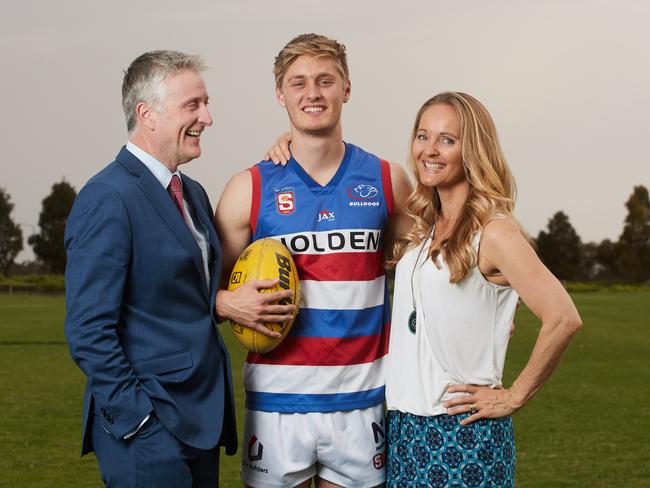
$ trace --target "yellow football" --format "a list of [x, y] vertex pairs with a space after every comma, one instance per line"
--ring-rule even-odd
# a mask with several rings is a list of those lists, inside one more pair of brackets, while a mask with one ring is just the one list
[[[235, 264], [229, 280], [228, 290], [233, 290], [251, 280], [270, 279], [279, 279], [278, 284], [274, 287], [260, 290], [264, 293], [269, 293], [285, 289], [293, 291], [292, 298], [283, 300], [277, 303], [299, 305], [300, 297], [300, 286], [297, 271], [292, 256], [286, 247], [279, 242], [271, 238], [263, 238], [252, 243], [242, 252]], [[282, 342], [289, 332], [297, 314], [297, 309], [292, 319], [287, 324], [275, 323], [264, 323], [268, 329], [282, 333], [280, 338], [272, 338], [264, 335], [252, 329], [230, 321], [235, 336], [248, 350], [259, 353], [266, 353], [272, 350]]]

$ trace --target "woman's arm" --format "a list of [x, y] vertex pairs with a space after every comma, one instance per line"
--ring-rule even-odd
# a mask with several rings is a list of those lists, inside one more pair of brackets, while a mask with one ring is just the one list
[[475, 412], [461, 422], [467, 424], [482, 418], [494, 418], [510, 415], [524, 406], [546, 382], [558, 365], [571, 340], [582, 325], [579, 315], [570, 297], [562, 285], [542, 263], [514, 221], [510, 219], [494, 219], [483, 230], [478, 266], [485, 275], [501, 275], [519, 294], [526, 305], [543, 323], [530, 359], [509, 389], [493, 389], [485, 386], [467, 385], [453, 385], [448, 389], [448, 393], [465, 392], [469, 394], [442, 403], [451, 415], [466, 412]]

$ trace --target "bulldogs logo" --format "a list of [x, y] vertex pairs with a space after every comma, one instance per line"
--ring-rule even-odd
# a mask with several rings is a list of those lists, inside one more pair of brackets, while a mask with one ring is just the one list
[[349, 187], [347, 190], [348, 197], [350, 197], [349, 206], [356, 207], [377, 207], [381, 205], [377, 198], [379, 195], [379, 190], [374, 186], [367, 184], [359, 184]]
[[359, 199], [370, 199], [376, 197], [379, 193], [378, 189], [371, 185], [365, 184], [359, 184], [355, 186], [348, 189], [348, 197], [358, 200]]

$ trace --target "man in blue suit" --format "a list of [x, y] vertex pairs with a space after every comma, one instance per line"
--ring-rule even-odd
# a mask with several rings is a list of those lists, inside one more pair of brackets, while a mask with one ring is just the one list
[[[173, 51], [154, 51], [139, 56], [124, 73], [122, 100], [130, 138], [112, 163], [88, 181], [77, 197], [67, 223], [65, 245], [67, 251], [65, 332], [73, 358], [88, 378], [84, 401], [82, 455], [93, 450], [99, 462], [102, 478], [109, 487], [218, 486], [219, 446], [225, 446], [226, 454], [234, 454], [237, 447], [229, 356], [217, 327], [216, 302], [221, 268], [221, 248], [212, 223], [212, 210], [206, 193], [199, 183], [180, 173], [178, 167], [201, 155], [200, 136], [213, 123], [207, 107], [208, 95], [201, 73], [205, 66], [200, 58]], [[260, 294], [249, 289], [242, 294], [241, 310], [223, 313], [237, 320], [251, 297], [259, 300]], [[288, 295], [283, 291], [265, 297], [260, 309], [270, 311], [270, 302]], [[275, 305], [273, 318], [287, 320], [292, 311]]]

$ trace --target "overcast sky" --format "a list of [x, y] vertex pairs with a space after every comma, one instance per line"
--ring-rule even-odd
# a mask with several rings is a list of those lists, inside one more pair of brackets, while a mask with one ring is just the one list
[[[390, 161], [405, 162], [409, 144], [408, 136], [417, 110], [426, 99], [443, 90], [466, 91], [481, 100], [492, 114], [519, 188], [516, 214], [530, 233], [536, 236], [556, 211], [563, 210], [585, 242], [619, 238], [626, 212], [624, 204], [636, 184], [650, 185], [650, 158], [646, 150], [650, 136], [650, 3], [645, 0], [448, 1], [284, 0], [218, 0], [186, 2], [151, 0], [98, 2], [85, 0], [5, 2], [0, 19], [0, 46], [3, 96], [0, 135], [3, 149], [0, 185], [9, 192], [16, 207], [12, 215], [28, 236], [37, 225], [41, 202], [56, 181], [66, 178], [78, 191], [87, 179], [112, 160], [127, 137], [120, 96], [122, 72], [137, 55], [152, 49], [174, 49], [203, 55], [211, 69], [205, 75], [215, 123], [202, 136], [203, 156], [181, 169], [202, 182], [215, 204], [230, 175], [256, 162], [277, 135], [288, 128], [286, 113], [275, 101], [272, 65], [275, 55], [294, 35], [314, 31], [337, 39], [347, 45], [352, 85], [351, 101], [344, 108], [344, 138]], [[19, 260], [32, 258], [31, 250], [20, 255]]]

